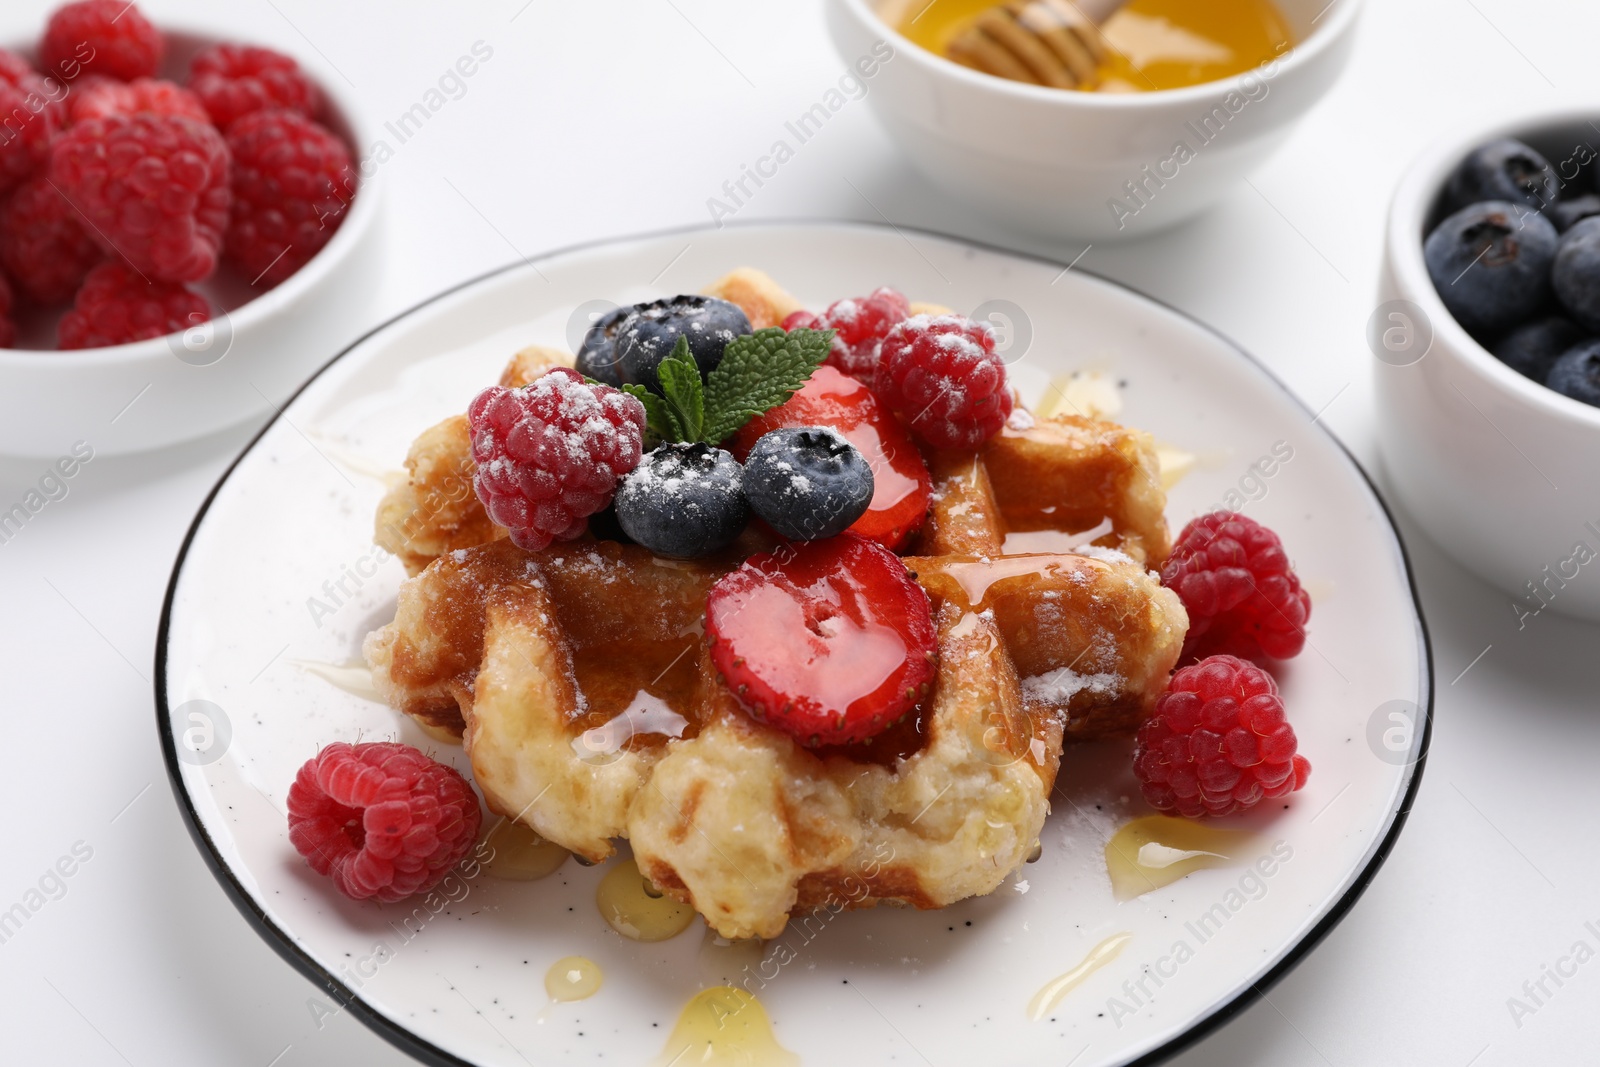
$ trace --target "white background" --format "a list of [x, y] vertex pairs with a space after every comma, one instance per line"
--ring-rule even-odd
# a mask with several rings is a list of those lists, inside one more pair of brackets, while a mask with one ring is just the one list
[[[318, 1029], [307, 1002], [318, 995], [251, 932], [213, 881], [185, 832], [159, 760], [149, 683], [160, 602], [179, 541], [204, 495], [249, 435], [244, 429], [158, 455], [95, 461], [0, 553], [6, 754], [0, 765], [0, 911], [81, 840], [94, 850], [67, 890], [0, 948], [0, 1058], [9, 1063], [216, 1065], [404, 1064], [408, 1061], [346, 1015]], [[495, 50], [468, 87], [383, 167], [390, 260], [377, 286], [383, 318], [494, 266], [576, 242], [708, 221], [706, 201], [833, 83], [842, 68], [824, 34], [818, 3], [769, 0], [477, 0], [447, 4], [422, 0], [154, 0], [142, 6], [155, 20], [206, 28], [308, 54], [327, 79], [344, 77], [379, 118], [398, 117], [479, 39]], [[1347, 920], [1263, 1002], [1175, 1061], [1179, 1064], [1474, 1065], [1593, 1062], [1600, 960], [1590, 960], [1517, 1026], [1506, 1003], [1581, 939], [1600, 949], [1596, 832], [1600, 629], [1542, 614], [1521, 632], [1507, 600], [1453, 565], [1404, 521], [1434, 639], [1439, 692], [1432, 754], [1415, 810], [1389, 862]], [[1600, 9], [1582, 0], [1373, 0], [1352, 69], [1274, 161], [1200, 222], [1132, 246], [1091, 248], [1079, 264], [1171, 303], [1220, 329], [1270, 364], [1376, 472], [1365, 323], [1372, 310], [1386, 198], [1416, 148], [1447, 126], [1548, 104], [1600, 101]], [[841, 217], [927, 227], [1069, 261], [1083, 249], [998, 231], [934, 191], [899, 159], [863, 104], [851, 104], [740, 212], [739, 217]], [[50, 4], [6, 0], [0, 37], [33, 38]], [[0, 502], [19, 500], [44, 463], [0, 459]], [[377, 321], [376, 315], [325, 339], [329, 355]]]

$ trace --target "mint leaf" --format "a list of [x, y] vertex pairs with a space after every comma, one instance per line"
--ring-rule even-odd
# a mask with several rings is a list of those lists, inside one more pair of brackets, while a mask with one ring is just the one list
[[703, 440], [714, 445], [736, 432], [749, 420], [788, 400], [808, 379], [829, 353], [834, 330], [795, 329], [787, 332], [776, 326], [734, 339], [726, 347], [719, 365], [705, 377], [705, 422]]
[[672, 422], [677, 441], [699, 442], [705, 429], [706, 421], [705, 391], [698, 365], [691, 354], [686, 337], [680, 336], [671, 354], [658, 365], [657, 374], [665, 399], [666, 410]]
[[622, 390], [639, 400], [645, 408], [648, 432], [663, 440], [671, 439], [672, 427], [665, 399], [641, 385], [634, 384], [624, 384]]

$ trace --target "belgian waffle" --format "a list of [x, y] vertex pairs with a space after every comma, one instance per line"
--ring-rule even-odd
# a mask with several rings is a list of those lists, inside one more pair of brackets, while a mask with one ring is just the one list
[[[438, 730], [461, 735], [488, 806], [593, 862], [606, 858], [627, 837], [641, 871], [662, 891], [693, 906], [725, 937], [777, 936], [791, 912], [821, 905], [859, 907], [889, 901], [930, 909], [993, 890], [1027, 858], [1043, 826], [1064, 740], [1125, 734], [1138, 725], [1163, 690], [1188, 628], [1183, 606], [1149, 571], [1169, 550], [1161, 485], [1151, 441], [1139, 432], [1085, 419], [1034, 419], [1023, 411], [980, 452], [929, 454], [935, 492], [928, 520], [904, 562], [931, 596], [938, 635], [939, 669], [931, 694], [919, 708], [867, 744], [812, 751], [746, 715], [710, 661], [702, 626], [709, 587], [751, 553], [774, 547], [752, 531], [723, 556], [689, 562], [661, 560], [638, 546], [588, 539], [529, 553], [513, 546], [474, 506], [464, 420], [449, 419], [419, 437], [407, 462], [408, 480], [391, 491], [379, 509], [379, 537], [416, 575], [402, 587], [394, 622], [369, 636], [365, 649], [377, 686], [391, 705]], [[751, 321], [771, 321], [786, 295], [759, 273], [743, 270], [711, 291], [744, 301]], [[501, 381], [518, 385], [566, 357], [544, 349], [519, 352]], [[1052, 531], [1095, 538], [1077, 551], [1014, 551], [1048, 542]], [[464, 478], [468, 497], [449, 491]]]

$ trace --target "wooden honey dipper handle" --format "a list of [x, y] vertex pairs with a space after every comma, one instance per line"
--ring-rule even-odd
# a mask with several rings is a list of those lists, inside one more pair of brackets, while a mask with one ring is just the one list
[[985, 11], [972, 26], [952, 42], [947, 53], [951, 59], [992, 75], [1027, 83], [1065, 89], [1092, 88], [1098, 80], [1098, 69], [1106, 57], [1106, 47], [1098, 26], [1124, 4], [1127, 0], [1010, 0]]

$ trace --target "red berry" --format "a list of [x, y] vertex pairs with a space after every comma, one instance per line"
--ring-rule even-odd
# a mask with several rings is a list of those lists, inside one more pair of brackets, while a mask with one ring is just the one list
[[158, 71], [165, 49], [162, 35], [129, 0], [80, 0], [58, 8], [50, 18], [39, 47], [40, 64], [47, 72], [69, 82], [87, 71], [124, 80], [154, 76]]
[[93, 348], [128, 343], [182, 331], [210, 321], [210, 310], [205, 298], [179, 285], [147, 281], [126, 264], [109, 260], [90, 271], [78, 292], [72, 309], [63, 316], [57, 329], [60, 349]]
[[866, 740], [895, 722], [924, 698], [936, 672], [936, 633], [927, 596], [898, 558], [878, 544], [847, 534], [749, 558], [739, 569], [718, 580], [708, 597], [706, 623], [713, 661], [752, 716], [787, 733], [808, 747]]
[[0, 49], [0, 81], [4, 81], [14, 84], [29, 77], [37, 74], [26, 59], [15, 52], [5, 49]]
[[1296, 754], [1297, 740], [1272, 677], [1256, 665], [1231, 656], [1213, 656], [1176, 672], [1166, 693], [1158, 700], [1154, 715], [1141, 725], [1135, 742], [1134, 771], [1146, 800], [1159, 811], [1186, 817], [1221, 816], [1246, 811], [1266, 799], [1278, 799], [1304, 786], [1311, 769], [1308, 760]]
[[330, 876], [339, 890], [351, 899], [393, 902], [431, 889], [473, 848], [481, 822], [480, 805], [470, 785], [457, 771], [410, 746], [396, 743], [340, 744], [331, 744], [302, 766], [288, 794], [289, 841], [317, 873]]
[[784, 318], [779, 327], [787, 332], [799, 328], [813, 329], [818, 328], [818, 316], [811, 312], [803, 309], [797, 309]]
[[15, 326], [11, 316], [13, 305], [13, 295], [9, 284], [6, 280], [4, 275], [0, 273], [0, 349], [11, 348], [15, 341]]
[[38, 303], [56, 303], [71, 299], [92, 267], [104, 259], [104, 253], [85, 229], [78, 214], [43, 174], [23, 183], [0, 207], [0, 263], [28, 296]]
[[1189, 612], [1190, 626], [1183, 653], [1185, 660], [1223, 653], [1249, 658], [1290, 659], [1302, 650], [1311, 609], [1310, 597], [1302, 588], [1277, 535], [1254, 520], [1232, 512], [1219, 511], [1194, 519], [1184, 528], [1162, 570], [1162, 583], [1176, 592]]
[[918, 315], [895, 326], [883, 342], [875, 387], [888, 406], [904, 419], [918, 438], [934, 448], [977, 448], [1000, 430], [1013, 407], [1004, 364], [995, 351], [994, 333], [983, 324], [954, 315], [934, 317]]
[[226, 243], [226, 254], [252, 284], [272, 287], [292, 275], [325, 246], [339, 227], [355, 193], [355, 175], [348, 150], [342, 140], [322, 126], [293, 111], [257, 111], [238, 120], [228, 131], [227, 141], [232, 157], [232, 221]]
[[77, 82], [66, 100], [67, 125], [111, 115], [146, 113], [191, 119], [209, 125], [211, 120], [196, 94], [170, 81], [147, 78], [126, 82], [91, 74]]
[[54, 95], [41, 77], [25, 68], [17, 69], [11, 59], [0, 65], [0, 196], [44, 168], [49, 159], [52, 139], [60, 132], [63, 110], [59, 103], [62, 86], [56, 86]]
[[120, 256], [154, 281], [181, 282], [203, 280], [214, 271], [228, 219], [228, 147], [214, 127], [189, 119], [143, 113], [90, 119], [73, 126], [55, 141], [50, 162], [50, 178], [87, 221], [87, 227], [105, 250]]
[[474, 487], [492, 521], [508, 529], [513, 543], [534, 552], [557, 540], [570, 540], [584, 533], [587, 517], [607, 507], [621, 478], [640, 462], [646, 417], [642, 403], [611, 386], [587, 384], [575, 370], [557, 367], [517, 390], [497, 386], [484, 390], [472, 401], [468, 412], [475, 470]]
[[247, 114], [268, 109], [284, 109], [297, 112], [307, 118], [315, 118], [321, 108], [321, 94], [293, 58], [266, 48], [240, 44], [218, 43], [201, 50], [190, 63], [189, 86], [203, 103], [212, 120], [220, 129], [227, 130], [233, 122]]
[[816, 329], [835, 329], [835, 334], [826, 363], [871, 384], [878, 367], [880, 348], [885, 337], [895, 325], [905, 320], [909, 312], [909, 303], [903, 295], [894, 289], [881, 287], [865, 298], [840, 300], [831, 305], [815, 322], [808, 325]]
[[907, 433], [862, 382], [830, 366], [823, 366], [785, 403], [748, 422], [730, 442], [730, 451], [742, 462], [760, 437], [772, 429], [820, 426], [835, 429], [863, 453], [874, 473], [874, 494], [868, 510], [847, 531], [878, 542], [891, 550], [900, 548], [922, 524], [928, 510], [931, 493], [931, 478], [924, 460]]

